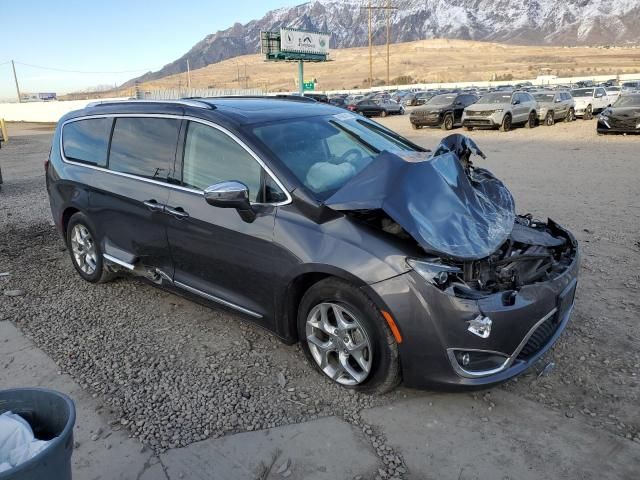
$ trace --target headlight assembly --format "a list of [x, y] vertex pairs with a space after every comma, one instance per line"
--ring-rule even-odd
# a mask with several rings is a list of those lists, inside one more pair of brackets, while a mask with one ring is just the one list
[[454, 276], [462, 273], [461, 269], [457, 267], [445, 265], [437, 262], [437, 258], [431, 261], [408, 258], [407, 262], [412, 269], [428, 282], [439, 287], [444, 286], [448, 281], [450, 276]]

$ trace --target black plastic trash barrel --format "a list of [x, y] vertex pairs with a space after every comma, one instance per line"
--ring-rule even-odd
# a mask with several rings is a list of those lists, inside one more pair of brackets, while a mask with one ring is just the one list
[[71, 458], [73, 447], [73, 429], [75, 422], [75, 407], [73, 402], [68, 396], [52, 390], [37, 388], [21, 388], [0, 391], [0, 414], [9, 411], [21, 415], [30, 425], [36, 438], [40, 440], [51, 440], [49, 445], [32, 458], [10, 470], [0, 473], [0, 480], [68, 480], [72, 479], [71, 470]]

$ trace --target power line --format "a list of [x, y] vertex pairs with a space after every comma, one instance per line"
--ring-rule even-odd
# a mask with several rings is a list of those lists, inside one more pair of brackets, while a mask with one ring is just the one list
[[89, 71], [71, 70], [63, 69], [52, 67], [48, 67], [37, 65], [21, 62], [16, 61], [15, 63], [21, 65], [41, 69], [62, 72], [68, 73], [89, 74], [109, 74], [132, 73], [145, 71], [149, 71], [153, 69], [121, 70], [123, 71]]

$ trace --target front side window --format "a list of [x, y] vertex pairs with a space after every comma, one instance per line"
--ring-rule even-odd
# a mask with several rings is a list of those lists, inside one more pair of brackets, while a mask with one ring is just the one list
[[[188, 187], [203, 190], [212, 185], [226, 181], [240, 181], [249, 188], [249, 201], [254, 202], [262, 201], [261, 195], [262, 167], [241, 145], [224, 133], [212, 127], [196, 122], [190, 122], [188, 127], [184, 153], [183, 172], [183, 184]], [[275, 191], [270, 194], [271, 198], [267, 198], [268, 202], [274, 201], [272, 196], [282, 194], [275, 185], [270, 185], [268, 189]]]
[[110, 170], [135, 175], [146, 178], [163, 181], [172, 182], [174, 176], [174, 162], [180, 125], [180, 120], [161, 118], [124, 117], [116, 119], [112, 139], [108, 166]]
[[112, 118], [94, 118], [75, 121], [66, 124], [63, 128], [62, 136], [63, 142], [63, 152], [65, 157], [70, 160], [78, 161], [103, 167], [107, 165], [107, 154], [109, 139], [111, 132], [112, 122]]

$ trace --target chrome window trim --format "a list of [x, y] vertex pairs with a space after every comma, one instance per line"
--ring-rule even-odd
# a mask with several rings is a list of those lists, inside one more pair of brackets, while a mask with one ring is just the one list
[[261, 314], [236, 304], [213, 295], [207, 293], [183, 283], [178, 281], [173, 281], [174, 285], [196, 295], [234, 309], [259, 319], [264, 317]]
[[177, 190], [204, 196], [204, 191], [200, 190], [150, 179], [127, 173], [119, 172], [87, 163], [70, 160], [65, 156], [63, 144], [64, 128], [68, 123], [84, 120], [99, 118], [122, 118], [126, 117], [149, 118], [166, 118], [170, 119], [194, 121], [211, 127], [227, 135], [247, 152], [265, 171], [282, 191], [286, 195], [286, 200], [272, 203], [252, 202], [251, 205], [260, 206], [270, 206], [274, 207], [286, 205], [292, 203], [292, 197], [288, 191], [277, 177], [261, 158], [233, 133], [225, 128], [213, 122], [195, 117], [170, 114], [121, 113], [123, 114], [109, 113], [111, 114], [95, 114], [78, 117], [67, 120], [61, 125], [60, 136], [60, 154], [64, 163], [76, 166], [79, 166], [128, 178], [158, 185]]

